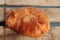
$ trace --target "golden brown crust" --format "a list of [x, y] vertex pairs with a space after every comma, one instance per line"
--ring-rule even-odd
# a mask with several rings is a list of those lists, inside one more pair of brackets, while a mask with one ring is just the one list
[[48, 18], [47, 15], [46, 15], [44, 10], [36, 8], [30, 7], [25, 7], [27, 8], [22, 8], [16, 9], [12, 11], [9, 12], [11, 13], [7, 16], [6, 21], [6, 25], [10, 28], [20, 33], [20, 34], [34, 37], [42, 36], [44, 34], [48, 31], [50, 27], [50, 23]]

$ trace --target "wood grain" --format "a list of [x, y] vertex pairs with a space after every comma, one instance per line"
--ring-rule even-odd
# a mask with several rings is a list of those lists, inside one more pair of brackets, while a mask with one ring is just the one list
[[37, 5], [40, 6], [38, 5], [43, 6], [60, 6], [60, 0], [32, 0], [34, 1], [30, 0], [0, 0], [0, 5], [6, 5], [4, 4], [9, 5]]
[[5, 4], [5, 0], [0, 0], [0, 5], [4, 5]]
[[35, 5], [48, 6], [60, 6], [60, 0], [32, 0], [34, 1], [30, 0], [6, 0], [6, 4], [9, 5]]

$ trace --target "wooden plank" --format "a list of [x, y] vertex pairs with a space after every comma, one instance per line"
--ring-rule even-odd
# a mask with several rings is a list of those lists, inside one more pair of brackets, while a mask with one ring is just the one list
[[[6, 33], [7, 36], [5, 36], [6, 40], [60, 40], [60, 34], [59, 36], [60, 32], [60, 27], [58, 26], [54, 26], [56, 27], [51, 27], [48, 33], [47, 32], [44, 36], [36, 38], [25, 36], [18, 34], [14, 32], [12, 32], [12, 30], [8, 29], [10, 30], [6, 30], [7, 35]], [[1, 38], [3, 39], [3, 37], [0, 37]], [[3, 32], [0, 33], [1, 35], [2, 33]], [[10, 33], [11, 32], [13, 33]]]
[[4, 8], [0, 8], [0, 21], [3, 21], [4, 19]]
[[5, 0], [0, 0], [0, 5], [4, 5], [5, 4]]
[[6, 4], [9, 5], [35, 5], [48, 6], [60, 6], [60, 0], [32, 0], [34, 1], [30, 0], [6, 0]]
[[60, 22], [60, 8], [46, 8], [45, 10], [51, 22]]

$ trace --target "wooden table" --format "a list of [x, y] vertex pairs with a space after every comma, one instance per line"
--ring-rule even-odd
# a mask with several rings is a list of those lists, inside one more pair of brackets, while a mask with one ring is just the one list
[[[60, 26], [51, 26], [50, 31], [49, 29], [48, 33], [43, 36], [38, 38], [34, 38], [21, 35], [20, 35], [16, 33], [10, 29], [9, 28], [5, 28], [2, 26], [0, 26], [0, 40], [60, 40]], [[59, 9], [57, 8], [43, 8], [46, 12], [51, 22], [60, 22], [60, 7]], [[0, 21], [4, 20], [4, 14], [3, 16], [4, 12], [3, 10], [5, 9], [1, 8], [0, 8]], [[15, 9], [13, 8], [6, 8], [6, 12], [12, 9]]]

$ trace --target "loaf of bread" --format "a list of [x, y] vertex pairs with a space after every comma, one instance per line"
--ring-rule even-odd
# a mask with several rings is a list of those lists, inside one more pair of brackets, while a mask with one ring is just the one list
[[50, 22], [47, 15], [46, 16], [46, 12], [42, 9], [31, 7], [24, 7], [22, 8], [18, 8], [14, 10], [9, 11], [9, 14], [6, 18], [5, 22], [7, 27], [10, 28], [20, 34], [33, 37], [38, 37], [44, 35], [47, 31], [48, 33], [48, 31], [50, 27]]

